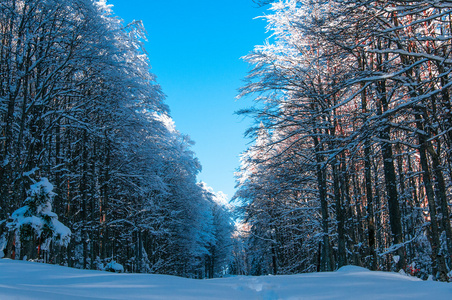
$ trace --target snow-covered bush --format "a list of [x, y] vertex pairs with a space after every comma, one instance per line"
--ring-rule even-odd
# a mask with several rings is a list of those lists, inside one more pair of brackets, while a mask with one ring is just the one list
[[42, 178], [40, 181], [30, 186], [30, 188], [27, 193], [27, 197], [24, 202], [24, 206], [13, 212], [7, 225], [10, 231], [16, 234], [16, 254], [21, 242], [36, 242], [39, 249], [46, 251], [50, 250], [50, 244], [52, 241], [61, 246], [67, 246], [70, 240], [71, 233], [70, 229], [60, 222], [57, 215], [52, 210], [52, 201], [54, 196], [52, 184], [46, 178]]
[[124, 271], [124, 267], [120, 264], [113, 260], [112, 260], [105, 266], [104, 270], [110, 272], [119, 273], [123, 273]]

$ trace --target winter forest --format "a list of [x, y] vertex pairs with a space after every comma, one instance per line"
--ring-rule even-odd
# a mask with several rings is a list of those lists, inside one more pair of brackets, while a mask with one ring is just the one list
[[191, 141], [175, 129], [168, 115], [163, 94], [149, 70], [150, 65], [142, 45], [144, 30], [140, 22], [124, 25], [103, 1], [79, 0], [0, 0], [0, 58], [1, 62], [0, 93], [1, 132], [0, 149], [0, 247], [6, 257], [25, 258], [85, 269], [122, 268], [128, 272], [150, 272], [195, 277], [211, 277], [223, 274], [229, 252], [232, 227], [229, 213], [219, 197], [204, 184], [196, 182], [196, 175], [201, 167], [190, 148]]
[[253, 116], [256, 125], [247, 132], [257, 141], [243, 156], [237, 194], [248, 232], [246, 239], [248, 271], [254, 274], [330, 271], [347, 264], [363, 266], [372, 270], [401, 270], [423, 278], [433, 275], [438, 280], [446, 281], [451, 279], [452, 247], [451, 216], [452, 144], [452, 118], [450, 94], [452, 1], [358, 1], [354, 0], [320, 1], [275, 1], [266, 17], [272, 36], [266, 45], [256, 47], [245, 59], [254, 66], [245, 85], [240, 91], [240, 96], [253, 95], [257, 105], [239, 113]]
[[361, 266], [371, 270], [400, 271], [424, 279], [452, 281], [452, 101], [450, 93], [452, 82], [452, 1], [298, 0], [254, 1], [267, 8], [265, 16], [269, 38], [244, 57], [251, 70], [236, 98], [253, 98], [253, 105], [236, 113], [252, 119], [254, 124], [245, 134], [253, 141], [238, 163], [237, 190], [230, 204], [225, 204], [224, 194], [213, 191], [206, 183], [196, 181], [202, 166], [192, 151], [190, 138], [176, 130], [162, 91], [150, 69], [151, 64], [144, 48], [145, 31], [141, 21], [125, 24], [104, 0], [0, 0], [0, 257], [57, 264], [82, 269], [164, 274], [195, 278], [210, 278], [231, 275], [293, 274], [336, 270], [345, 265]]

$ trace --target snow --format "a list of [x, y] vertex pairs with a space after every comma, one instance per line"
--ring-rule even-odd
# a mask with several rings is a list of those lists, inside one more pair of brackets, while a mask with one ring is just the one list
[[35, 216], [25, 216], [30, 209], [27, 205], [20, 208], [13, 212], [11, 216], [12, 222], [7, 224], [9, 227], [13, 229], [19, 230], [22, 226], [26, 225], [30, 225], [37, 233], [39, 236], [41, 233], [42, 229], [44, 225], [43, 220]]
[[62, 246], [67, 246], [70, 241], [70, 236], [71, 238], [72, 233], [70, 229], [55, 218], [52, 218], [51, 220], [53, 227], [53, 236], [58, 244]]
[[51, 207], [50, 205], [40, 205], [40, 207], [44, 208], [41, 214], [41, 217], [34, 216], [25, 216], [30, 210], [29, 206], [25, 206], [18, 209], [11, 215], [12, 222], [7, 224], [11, 229], [18, 230], [25, 225], [30, 225], [35, 231], [38, 236], [40, 235], [47, 222], [42, 216], [46, 216], [50, 217], [51, 224], [49, 224], [52, 230], [54, 239], [56, 243], [67, 246], [70, 240], [71, 234], [70, 229], [63, 224], [57, 219], [57, 215], [50, 211]]
[[35, 173], [35, 172], [39, 170], [39, 168], [34, 168], [30, 171], [26, 172], [23, 173], [23, 177], [29, 177]]
[[174, 120], [167, 114], [165, 113], [161, 113], [153, 112], [153, 115], [154, 119], [158, 121], [163, 123], [163, 124], [169, 132], [174, 133], [176, 132], [176, 128]]
[[124, 267], [120, 264], [115, 261], [111, 261], [105, 266], [104, 270], [108, 270], [107, 271], [120, 273], [124, 272]]
[[0, 300], [13, 300], [44, 299], [48, 300], [65, 299], [71, 300], [117, 299], [227, 299], [241, 300], [264, 299], [268, 300], [283, 299], [367, 299], [452, 299], [452, 284], [429, 281], [422, 281], [416, 278], [396, 273], [380, 272], [372, 272], [362, 268], [353, 266], [346, 266], [335, 272], [294, 275], [253, 277], [249, 276], [241, 276], [219, 279], [199, 280], [163, 275], [137, 274], [121, 274], [98, 271], [79, 270], [59, 266], [4, 259], [0, 259]]
[[42, 179], [38, 182], [30, 186], [29, 193], [30, 191], [30, 197], [34, 196], [36, 194], [40, 194], [41, 192], [42, 189], [44, 193], [49, 195], [52, 199], [55, 194], [54, 192], [53, 194], [53, 185], [49, 182], [47, 178], [40, 178]]

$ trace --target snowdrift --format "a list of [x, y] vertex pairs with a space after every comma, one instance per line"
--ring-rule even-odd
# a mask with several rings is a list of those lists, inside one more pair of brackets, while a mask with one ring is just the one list
[[98, 271], [80, 270], [58, 266], [21, 261], [0, 259], [0, 300], [17, 300], [40, 299], [53, 300], [121, 299], [222, 299], [245, 300], [258, 299], [268, 300], [283, 299], [369, 299], [452, 299], [452, 284], [421, 280], [396, 273], [374, 272], [358, 267], [348, 266], [334, 272], [279, 276], [269, 276], [257, 277], [239, 276], [220, 279], [198, 280], [162, 275], [136, 274], [118, 274]]

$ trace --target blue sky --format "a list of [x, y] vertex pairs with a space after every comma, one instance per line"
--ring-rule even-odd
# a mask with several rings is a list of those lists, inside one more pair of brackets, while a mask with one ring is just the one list
[[241, 86], [250, 66], [239, 58], [249, 53], [255, 46], [263, 43], [267, 35], [265, 31], [266, 22], [255, 18], [264, 14], [265, 9], [259, 7], [251, 0], [231, 0], [227, 1], [197, 0], [192, 1], [174, 0], [109, 0], [108, 3], [114, 5], [113, 12], [127, 22], [134, 20], [142, 20], [148, 34], [146, 49], [149, 55], [153, 72], [167, 97], [166, 102], [169, 106], [177, 129], [181, 132], [190, 136], [195, 142], [193, 149], [204, 168], [198, 179], [205, 182], [217, 192], [222, 191], [232, 198], [235, 182], [233, 174], [239, 165], [239, 156], [247, 147], [248, 140], [243, 135], [251, 121], [235, 115], [234, 112], [251, 104], [251, 99], [234, 100], [238, 90]]

